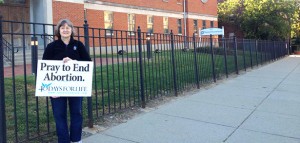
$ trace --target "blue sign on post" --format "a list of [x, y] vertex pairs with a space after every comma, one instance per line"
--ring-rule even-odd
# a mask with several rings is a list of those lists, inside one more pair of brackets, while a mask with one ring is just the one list
[[201, 30], [200, 29], [199, 34], [200, 36], [209, 35], [223, 35], [224, 37], [224, 28], [209, 28]]

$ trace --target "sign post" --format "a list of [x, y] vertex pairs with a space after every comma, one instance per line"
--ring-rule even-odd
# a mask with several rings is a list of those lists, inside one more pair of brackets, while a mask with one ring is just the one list
[[199, 30], [200, 41], [201, 43], [201, 38], [202, 34], [204, 36], [210, 36], [210, 48], [211, 52], [212, 66], [212, 77], [214, 81], [215, 82], [216, 82], [216, 78], [215, 65], [214, 55], [213, 44], [212, 35], [222, 35], [223, 39], [224, 37], [224, 27], [221, 28], [223, 29], [219, 28], [210, 28]]

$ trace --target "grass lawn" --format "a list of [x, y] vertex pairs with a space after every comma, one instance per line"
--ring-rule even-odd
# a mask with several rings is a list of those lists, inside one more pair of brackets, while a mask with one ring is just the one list
[[[35, 89], [35, 76], [17, 76], [14, 78], [5, 78], [5, 88], [7, 136], [8, 142], [14, 142], [17, 137], [19, 141], [27, 138], [32, 138], [39, 134], [51, 133], [55, 131], [55, 125], [53, 118], [51, 106], [49, 98], [43, 97], [36, 98], [34, 95]], [[95, 118], [101, 117], [102, 115], [116, 112], [121, 109], [140, 104], [141, 89], [139, 61], [137, 57], [137, 53], [127, 53], [127, 55], [119, 55], [120, 62], [112, 64], [107, 64], [100, 66], [96, 66], [94, 75], [92, 99], [93, 103], [93, 114]], [[146, 101], [163, 95], [167, 96], [174, 95], [174, 71], [176, 72], [177, 92], [182, 92], [190, 88], [196, 88], [195, 57], [194, 53], [190, 51], [184, 52], [176, 50], [174, 54], [174, 58], [175, 66], [173, 64], [171, 51], [163, 51], [159, 53], [153, 53], [151, 59], [147, 59], [146, 53], [143, 53], [144, 92]], [[210, 54], [200, 53], [196, 53], [196, 59], [200, 84], [205, 84], [213, 81], [212, 70], [212, 59]], [[216, 77], [221, 78], [225, 76], [224, 55], [214, 55]], [[229, 74], [235, 72], [234, 55], [227, 55], [227, 65]], [[240, 70], [244, 67], [243, 56], [239, 51], [238, 60], [238, 65]], [[83, 110], [84, 118], [87, 119], [87, 101], [85, 97], [83, 105]], [[251, 61], [249, 53], [245, 53], [245, 62], [248, 68]], [[253, 66], [257, 62], [261, 63], [262, 61], [253, 60]], [[128, 57], [137, 59], [133, 61], [128, 61]], [[255, 54], [252, 54], [252, 58], [255, 59]], [[116, 57], [114, 54], [107, 57]]]

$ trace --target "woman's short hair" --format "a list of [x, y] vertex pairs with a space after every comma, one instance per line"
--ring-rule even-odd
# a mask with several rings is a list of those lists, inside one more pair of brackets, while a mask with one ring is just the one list
[[70, 20], [66, 19], [61, 19], [57, 24], [55, 28], [55, 36], [56, 36], [60, 39], [61, 39], [60, 30], [59, 32], [60, 27], [66, 24], [70, 27], [71, 27], [72, 30], [71, 37], [74, 37], [75, 33], [75, 30], [73, 24]]

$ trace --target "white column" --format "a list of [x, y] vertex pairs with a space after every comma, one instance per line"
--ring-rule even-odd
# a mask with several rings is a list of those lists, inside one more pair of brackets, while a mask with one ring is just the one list
[[[53, 24], [53, 13], [52, 0], [44, 0], [43, 3], [44, 1], [43, 5], [45, 10], [44, 17], [44, 23], [51, 24]], [[46, 33], [51, 34], [53, 34], [53, 30], [51, 26], [47, 26], [45, 30], [46, 30]]]

